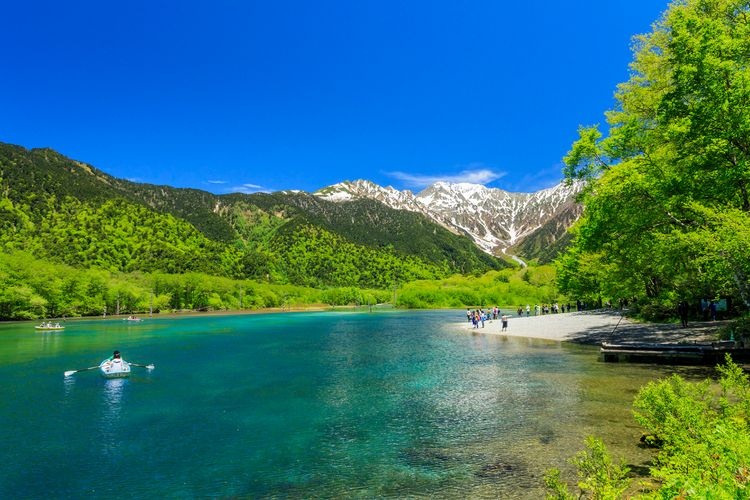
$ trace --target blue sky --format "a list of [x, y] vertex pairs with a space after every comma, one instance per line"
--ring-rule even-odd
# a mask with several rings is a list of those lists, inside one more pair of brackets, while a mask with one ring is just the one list
[[0, 141], [29, 147], [49, 147], [118, 177], [144, 182], [202, 189], [216, 193], [299, 189], [310, 191], [344, 180], [368, 179], [377, 183], [416, 191], [437, 180], [475, 182], [512, 191], [533, 191], [552, 186], [561, 179], [561, 160], [576, 137], [577, 126], [604, 122], [603, 112], [612, 107], [616, 84], [627, 79], [632, 35], [648, 32], [668, 3], [653, 0], [560, 2], [329, 0], [210, 1], [44, 2], [29, 0], [5, 3], [0, 40], [4, 55], [0, 80]]

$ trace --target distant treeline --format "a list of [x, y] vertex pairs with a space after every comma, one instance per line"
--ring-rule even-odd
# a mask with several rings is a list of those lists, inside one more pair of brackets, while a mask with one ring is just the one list
[[488, 307], [497, 306], [507, 308], [530, 305], [532, 309], [535, 304], [550, 304], [567, 300], [564, 296], [560, 295], [555, 284], [556, 274], [553, 266], [536, 266], [523, 269], [507, 269], [499, 271], [492, 271], [480, 276], [466, 276], [456, 275], [442, 280], [421, 280], [407, 283], [399, 290], [397, 302], [400, 307], [413, 308], [443, 308]]
[[336, 287], [320, 289], [291, 285], [280, 285], [218, 277], [202, 273], [169, 274], [163, 273], [122, 273], [96, 269], [80, 270], [64, 264], [56, 264], [36, 259], [23, 251], [10, 254], [0, 254], [0, 320], [19, 320], [56, 317], [99, 316], [105, 314], [126, 314], [152, 311], [156, 313], [180, 310], [243, 310], [325, 304], [329, 305], [374, 304], [388, 302], [393, 296], [392, 291], [360, 289], [355, 287]]
[[57, 317], [99, 316], [103, 314], [123, 314], [185, 310], [221, 311], [321, 305], [371, 305], [389, 303], [408, 308], [469, 307], [498, 305], [506, 307], [555, 301], [557, 297], [554, 285], [554, 269], [548, 266], [519, 270], [492, 271], [480, 277], [454, 276], [444, 280], [421, 280], [383, 289], [368, 289], [348, 286], [317, 289], [303, 286], [274, 284], [251, 280], [240, 280], [194, 272], [177, 274], [133, 272], [127, 273], [92, 268], [83, 270], [67, 265], [40, 260], [24, 252], [17, 251], [9, 254], [0, 254], [0, 320], [18, 320]]

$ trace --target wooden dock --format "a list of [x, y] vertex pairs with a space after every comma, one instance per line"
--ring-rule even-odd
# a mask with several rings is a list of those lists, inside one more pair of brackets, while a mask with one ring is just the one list
[[743, 362], [750, 361], [750, 349], [739, 345], [734, 341], [722, 341], [708, 344], [685, 344], [631, 343], [614, 344], [603, 342], [600, 350], [602, 361], [610, 362], [659, 363], [681, 365], [713, 365], [723, 363], [727, 353], [731, 355], [733, 360], [737, 362]]

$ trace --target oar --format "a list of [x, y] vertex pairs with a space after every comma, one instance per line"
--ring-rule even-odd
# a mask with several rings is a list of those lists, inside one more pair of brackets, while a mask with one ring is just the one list
[[151, 370], [155, 368], [155, 366], [154, 364], [144, 365], [136, 363], [128, 362], [127, 362], [129, 365], [139, 367], [146, 368], [149, 370]]
[[82, 369], [67, 371], [64, 372], [64, 376], [67, 377], [78, 372], [80, 372], [92, 370], [99, 368], [99, 365], [95, 366]]

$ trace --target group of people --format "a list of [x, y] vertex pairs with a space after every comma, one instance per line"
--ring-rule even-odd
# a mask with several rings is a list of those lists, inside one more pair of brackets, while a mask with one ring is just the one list
[[[535, 316], [544, 315], [552, 313], [555, 314], [569, 312], [573, 309], [570, 304], [564, 304], [560, 305], [556, 303], [553, 304], [535, 304], [534, 308], [533, 308]], [[525, 311], [526, 316], [530, 316], [532, 308], [528, 303], [525, 307], [519, 305], [516, 313], [520, 316], [523, 316]]]
[[[685, 300], [680, 301], [677, 306], [677, 311], [682, 327], [688, 327], [688, 317], [691, 316], [705, 320], [716, 321], [717, 319], [717, 313], [719, 310], [719, 305], [716, 300], [701, 299], [699, 304], [691, 306], [689, 302]], [[724, 303], [722, 310], [726, 310], [726, 303]], [[698, 307], [700, 310], [700, 315], [698, 312]]]
[[55, 328], [62, 328], [61, 324], [58, 322], [54, 323], [54, 324], [50, 321], [45, 321], [47, 322], [42, 322], [39, 326], [39, 328], [46, 328], [50, 329]]
[[505, 314], [502, 314], [498, 307], [495, 306], [487, 312], [482, 309], [471, 310], [469, 307], [466, 312], [468, 322], [472, 324], [475, 329], [480, 327], [484, 328], [485, 321], [492, 320], [496, 320], [500, 317], [502, 324], [502, 331], [507, 331], [509, 315]]
[[[486, 311], [482, 308], [473, 310], [468, 307], [466, 313], [468, 322], [472, 323], [475, 328], [484, 327], [484, 322], [491, 319], [494, 320], [505, 317], [503, 321], [503, 331], [507, 328], [508, 315], [501, 315], [499, 308], [496, 306]], [[586, 309], [586, 305], [580, 301], [579, 300], [574, 307], [570, 303], [564, 304], [555, 303], [549, 304], [535, 304], [533, 307], [533, 312], [535, 316], [570, 312], [574, 310], [580, 311]], [[532, 308], [530, 304], [526, 304], [526, 306], [519, 305], [517, 309], [518, 316], [531, 316]], [[607, 307], [611, 307], [608, 301]]]
[[[472, 324], [474, 328], [484, 328], [484, 321], [501, 319], [502, 323], [502, 331], [507, 330], [508, 325], [509, 315], [501, 313], [500, 309], [496, 306], [486, 311], [482, 308], [476, 309], [467, 308], [466, 314], [468, 322]], [[533, 307], [533, 312], [535, 316], [570, 312], [574, 310], [579, 311], [583, 311], [587, 309], [587, 304], [579, 300], [574, 306], [569, 303], [565, 304], [553, 303], [535, 304]], [[532, 308], [530, 304], [525, 304], [527, 306], [519, 305], [516, 312], [520, 316], [531, 316]], [[605, 306], [611, 307], [611, 303], [608, 301]]]

